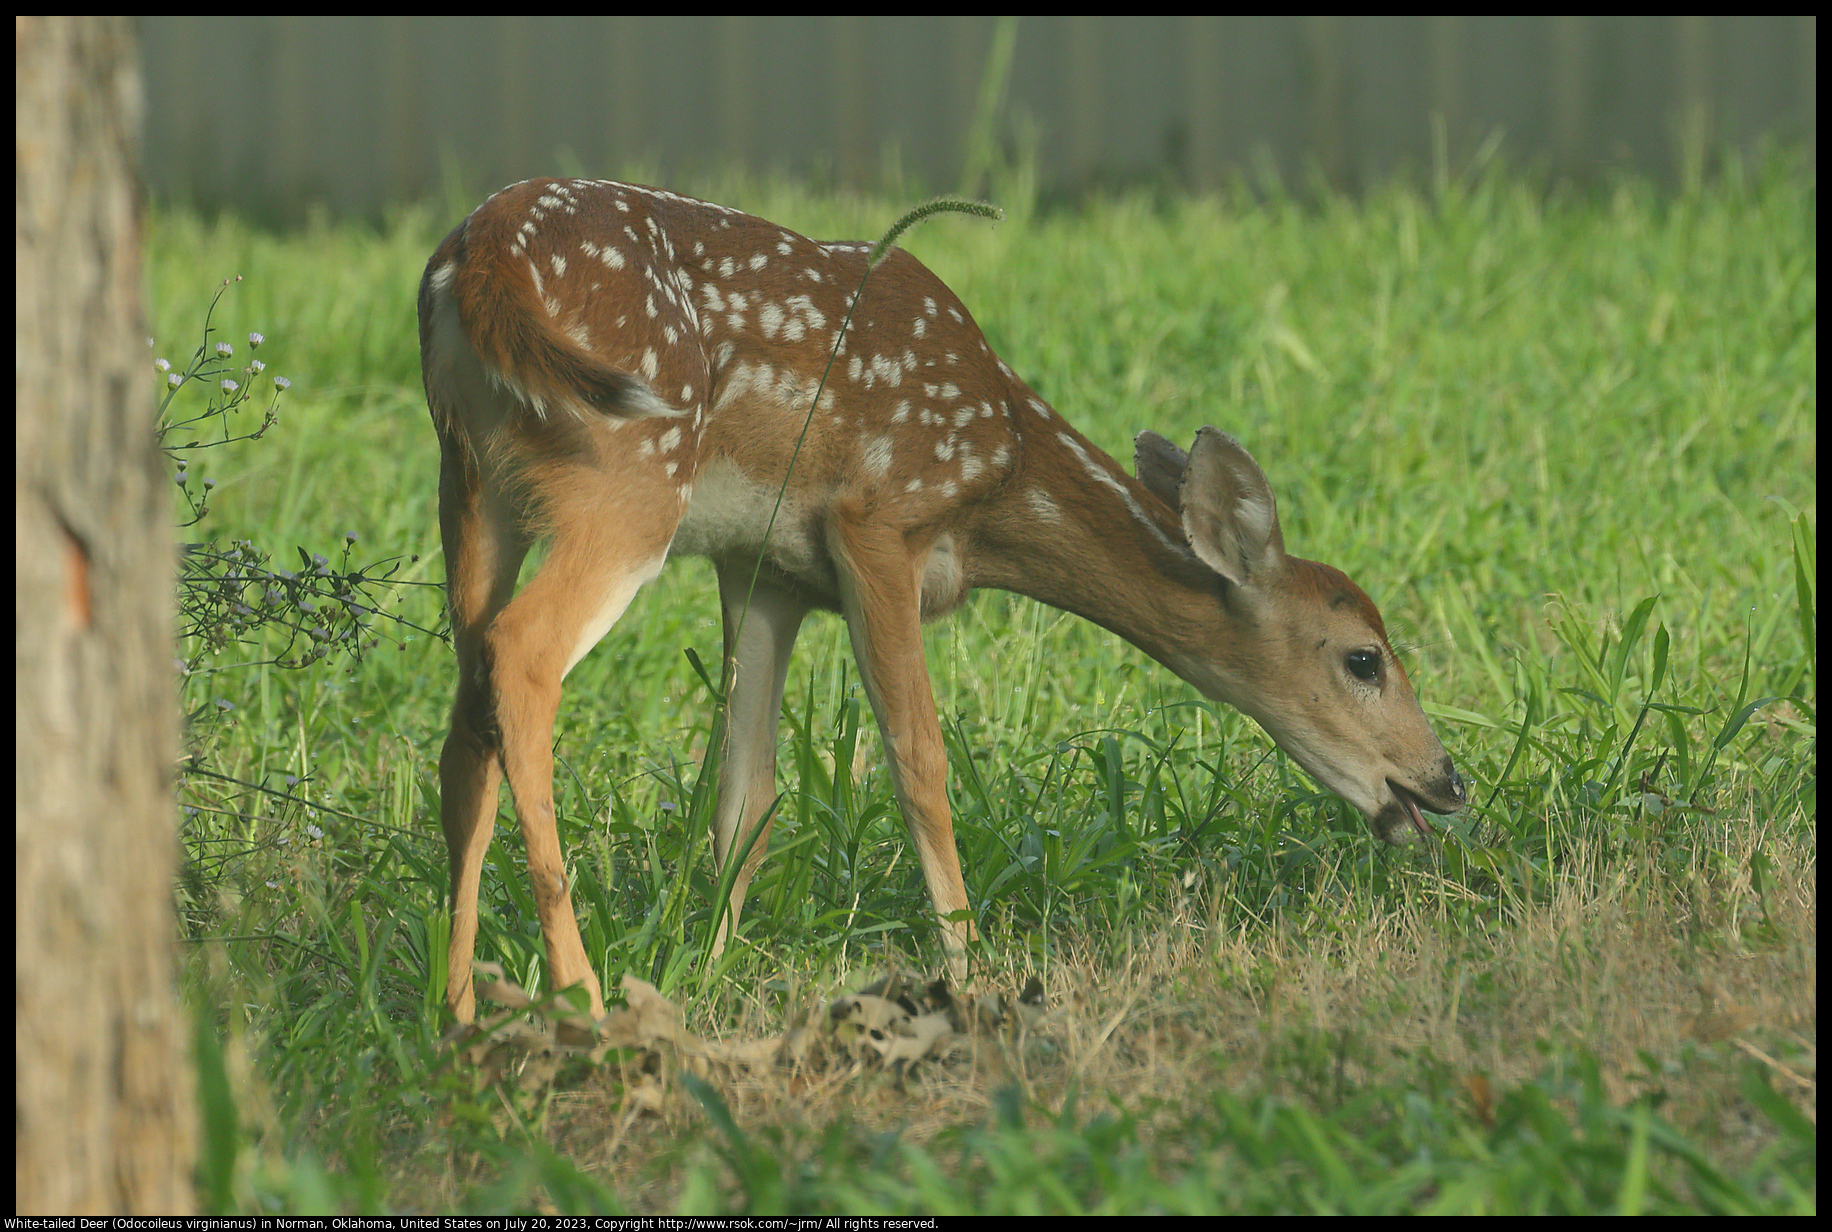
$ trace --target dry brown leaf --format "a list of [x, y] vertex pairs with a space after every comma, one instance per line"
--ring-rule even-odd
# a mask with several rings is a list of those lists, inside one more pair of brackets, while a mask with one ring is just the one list
[[684, 1030], [682, 1011], [647, 982], [627, 974], [623, 977], [622, 984], [630, 1009], [637, 1017], [639, 1035], [646, 1045], [665, 1044], [677, 1047], [693, 1047], [700, 1042]]
[[1481, 1122], [1486, 1126], [1491, 1127], [1495, 1124], [1492, 1089], [1488, 1077], [1479, 1071], [1472, 1071], [1465, 1076], [1464, 1083], [1465, 1089], [1470, 1098], [1472, 1108]]
[[473, 984], [475, 996], [480, 999], [515, 1009], [524, 1009], [534, 1004], [534, 999], [526, 991], [507, 979], [499, 963], [480, 961], [473, 964]]
[[625, 1102], [639, 1110], [659, 1115], [666, 1109], [667, 1093], [657, 1076], [644, 1074], [625, 1084]]
[[732, 1041], [708, 1042], [704, 1045], [706, 1058], [715, 1062], [755, 1069], [764, 1068], [783, 1060], [789, 1035]]
[[955, 1037], [946, 1012], [937, 1011], [928, 1014], [902, 1017], [895, 1032], [867, 1037], [864, 1042], [879, 1053], [881, 1059], [886, 1065], [918, 1061], [932, 1055], [940, 1056]]
[[640, 1016], [629, 1008], [610, 1010], [597, 1024], [598, 1050], [641, 1048], [645, 1046], [647, 1039], [642, 1029]]

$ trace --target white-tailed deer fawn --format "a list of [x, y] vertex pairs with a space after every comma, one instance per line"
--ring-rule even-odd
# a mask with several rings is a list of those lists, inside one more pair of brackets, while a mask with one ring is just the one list
[[[842, 612], [883, 740], [894, 786], [955, 966], [972, 933], [946, 796], [944, 748], [923, 656], [920, 622], [955, 609], [974, 587], [1002, 587], [1083, 616], [1122, 636], [1205, 693], [1246, 713], [1321, 784], [1353, 804], [1389, 842], [1430, 830], [1421, 810], [1448, 814], [1464, 804], [1463, 782], [1422, 712], [1369, 597], [1336, 568], [1285, 555], [1272, 489], [1247, 450], [1214, 427], [1199, 430], [1189, 454], [1149, 431], [1137, 436], [1134, 478], [1055, 413], [992, 352], [957, 296], [912, 256], [896, 251], [865, 279], [848, 328], [838, 335], [866, 268], [867, 243], [818, 243], [751, 215], [665, 192], [610, 182], [536, 179], [499, 191], [458, 226], [430, 258], [418, 297], [423, 377], [443, 456], [439, 506], [459, 681], [439, 772], [453, 891], [447, 1004], [461, 1022], [474, 1015], [472, 968], [480, 871], [506, 773], [524, 838], [553, 987], [585, 984], [594, 1014], [603, 1014], [600, 986], [579, 937], [554, 822], [551, 745], [562, 680], [674, 552], [710, 557], [720, 582], [728, 711], [718, 781], [715, 850], [722, 867], [746, 850], [716, 947], [730, 936], [766, 842], [785, 674], [800, 622], [814, 608]], [[517, 574], [533, 541], [550, 539], [549, 555], [518, 594]]]

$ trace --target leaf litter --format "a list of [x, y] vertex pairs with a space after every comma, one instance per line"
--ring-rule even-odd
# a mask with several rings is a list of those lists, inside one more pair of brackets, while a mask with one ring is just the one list
[[475, 964], [477, 997], [502, 1008], [474, 1023], [455, 1028], [445, 1037], [455, 1061], [491, 1084], [523, 1092], [540, 1092], [556, 1085], [570, 1062], [579, 1061], [594, 1069], [617, 1069], [628, 1110], [662, 1113], [678, 1095], [676, 1079], [683, 1070], [717, 1086], [759, 1072], [777, 1072], [798, 1089], [881, 1071], [901, 1080], [923, 1064], [944, 1066], [975, 1054], [984, 1045], [1005, 1053], [1022, 1049], [1049, 1020], [1042, 981], [1033, 975], [1014, 996], [994, 991], [959, 997], [944, 978], [926, 981], [900, 970], [831, 1000], [822, 1012], [802, 1014], [779, 1033], [711, 1041], [687, 1030], [683, 1010], [646, 981], [626, 973], [621, 984], [627, 1003], [595, 1021], [578, 1005], [576, 989], [538, 998], [505, 977], [498, 963]]

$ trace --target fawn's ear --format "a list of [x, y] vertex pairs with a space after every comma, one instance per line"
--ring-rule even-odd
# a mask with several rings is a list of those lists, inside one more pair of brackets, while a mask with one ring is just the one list
[[1262, 584], [1284, 566], [1284, 551], [1274, 495], [1260, 467], [1238, 441], [1210, 425], [1200, 429], [1188, 454], [1155, 432], [1141, 431], [1135, 439], [1135, 473], [1145, 487], [1178, 514], [1191, 551], [1212, 570], [1236, 587]]
[[1180, 512], [1191, 547], [1206, 564], [1237, 587], [1263, 583], [1284, 565], [1284, 551], [1274, 495], [1264, 474], [1250, 454], [1235, 439], [1210, 425], [1198, 431], [1180, 487]]
[[1179, 510], [1179, 491], [1188, 457], [1186, 453], [1166, 438], [1151, 430], [1143, 430], [1135, 436], [1135, 474], [1142, 484], [1171, 510]]

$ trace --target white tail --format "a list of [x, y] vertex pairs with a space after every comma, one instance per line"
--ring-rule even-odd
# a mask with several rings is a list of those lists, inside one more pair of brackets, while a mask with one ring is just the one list
[[[441, 765], [442, 825], [450, 848], [453, 901], [447, 1004], [461, 1022], [475, 1013], [471, 974], [480, 870], [505, 772], [522, 829], [554, 988], [584, 983], [599, 1015], [602, 991], [578, 935], [553, 818], [551, 740], [564, 675], [606, 632], [672, 552], [710, 557], [719, 578], [729, 710], [718, 787], [716, 857], [747, 851], [716, 946], [729, 937], [766, 844], [780, 710], [790, 652], [803, 617], [817, 607], [842, 612], [883, 739], [895, 788], [957, 971], [971, 929], [945, 789], [946, 758], [920, 642], [920, 621], [949, 612], [976, 586], [1009, 589], [1081, 615], [1124, 637], [1211, 697], [1247, 712], [1318, 781], [1353, 804], [1388, 841], [1430, 830], [1421, 811], [1453, 812], [1464, 803], [1464, 785], [1421, 710], [1370, 599], [1337, 569], [1285, 555], [1272, 489], [1246, 449], [1213, 427], [1199, 431], [1189, 455], [1149, 431], [1137, 438], [1135, 479], [1064, 421], [992, 353], [961, 301], [916, 259], [896, 251], [866, 279], [829, 380], [807, 417], [870, 249], [865, 243], [823, 244], [725, 207], [628, 184], [537, 179], [499, 191], [453, 231], [430, 259], [418, 299], [424, 382], [442, 448], [441, 525], [460, 678]], [[526, 551], [544, 536], [552, 549], [526, 587], [514, 589]]]

